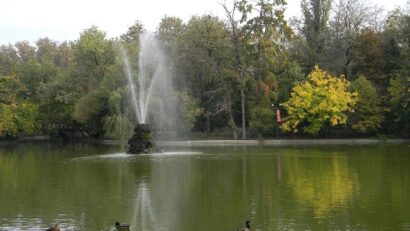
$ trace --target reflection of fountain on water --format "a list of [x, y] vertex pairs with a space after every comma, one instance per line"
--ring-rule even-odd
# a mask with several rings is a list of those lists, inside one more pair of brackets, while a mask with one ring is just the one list
[[15, 219], [11, 219], [9, 220], [4, 218], [0, 219], [0, 231], [15, 230], [44, 230], [51, 226], [55, 224], [60, 224], [60, 227], [64, 230], [84, 230], [84, 222], [85, 224], [84, 218], [82, 213], [80, 218], [74, 218], [66, 214], [59, 214], [57, 219], [45, 219], [38, 217], [30, 217], [22, 215], [17, 216]]
[[154, 215], [152, 208], [149, 190], [145, 182], [140, 182], [138, 186], [134, 205], [131, 226], [134, 230], [158, 230], [156, 226], [157, 222]]

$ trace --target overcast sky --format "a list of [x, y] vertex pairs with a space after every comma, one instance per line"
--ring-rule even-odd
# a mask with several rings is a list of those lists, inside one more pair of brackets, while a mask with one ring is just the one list
[[[0, 44], [4, 44], [13, 43], [17, 41], [26, 40], [33, 42], [42, 37], [48, 37], [56, 41], [73, 40], [78, 38], [80, 32], [93, 25], [97, 26], [102, 30], [106, 32], [109, 37], [115, 37], [126, 32], [128, 27], [138, 20], [142, 22], [148, 30], [154, 31], [158, 25], [162, 17], [166, 15], [180, 17], [186, 22], [192, 15], [211, 14], [224, 17], [224, 12], [220, 5], [223, 0], [117, 0], [115, 1], [103, 0], [0, 0], [1, 9], [0, 18]], [[369, 0], [370, 2], [382, 7], [387, 11], [391, 10], [398, 6], [404, 7], [407, 0]], [[287, 13], [288, 17], [300, 14], [299, 11], [300, 0], [288, 0]], [[232, 0], [227, 0], [228, 4]]]

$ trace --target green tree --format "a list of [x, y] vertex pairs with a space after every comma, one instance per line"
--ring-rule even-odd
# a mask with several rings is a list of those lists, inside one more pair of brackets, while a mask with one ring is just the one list
[[255, 88], [251, 91], [250, 102], [250, 126], [256, 128], [259, 134], [264, 130], [266, 130], [273, 126], [273, 111], [270, 104], [275, 101], [277, 97], [277, 74], [282, 71], [287, 59], [284, 45], [291, 37], [293, 33], [284, 17], [285, 1], [272, 1], [258, 0], [253, 5], [244, 0], [240, 2], [239, 9], [242, 14], [242, 18], [246, 47], [246, 55], [245, 62], [247, 66], [248, 74], [253, 77], [252, 87]]
[[192, 17], [179, 41], [179, 51], [182, 55], [181, 61], [184, 65], [187, 87], [192, 95], [199, 100], [199, 105], [203, 108], [201, 116], [198, 121], [207, 133], [212, 132], [212, 121], [222, 115], [226, 115], [228, 125], [233, 132], [234, 137], [236, 138], [236, 125], [234, 119], [232, 107], [233, 103], [232, 97], [237, 84], [232, 78], [232, 64], [230, 45], [230, 39], [228, 31], [226, 30], [223, 22], [217, 18], [206, 15], [201, 17]]
[[99, 30], [97, 27], [94, 26], [81, 33], [79, 40], [72, 43], [76, 63], [75, 70], [72, 77], [74, 81], [78, 83], [77, 90], [81, 95], [95, 89], [103, 79], [107, 73], [107, 69], [109, 65], [114, 63], [115, 59], [114, 60], [115, 55], [114, 51], [113, 42], [107, 39], [105, 32]]
[[389, 108], [393, 117], [395, 126], [395, 130], [401, 135], [407, 137], [410, 135], [410, 77], [406, 77], [405, 75], [399, 75], [394, 78], [390, 80], [390, 85], [388, 89], [390, 96], [388, 102]]
[[144, 27], [142, 23], [138, 21], [137, 20], [134, 24], [129, 27], [126, 33], [120, 36], [121, 40], [128, 42], [133, 42], [131, 43], [139, 44], [139, 42], [140, 34], [143, 33], [144, 29]]
[[1, 45], [0, 48], [0, 73], [6, 74], [10, 74], [14, 72], [16, 72], [18, 64], [19, 64], [19, 58], [16, 49], [10, 44], [8, 45]]
[[301, 30], [302, 34], [305, 39], [307, 45], [305, 51], [302, 53], [309, 54], [304, 60], [304, 64], [308, 70], [312, 69], [314, 65], [319, 63], [323, 55], [323, 51], [327, 42], [330, 39], [328, 31], [328, 24], [332, 0], [302, 0], [301, 4], [302, 16], [302, 23]]
[[313, 49], [316, 54], [320, 54], [324, 48], [326, 40], [327, 35], [329, 17], [331, 6], [332, 0], [302, 0], [301, 5], [302, 12], [303, 16], [303, 23], [302, 32], [309, 46]]
[[347, 120], [346, 112], [352, 111], [357, 101], [357, 93], [352, 93], [348, 92], [349, 83], [342, 75], [340, 78], [332, 76], [326, 72], [320, 69], [317, 65], [312, 72], [308, 75], [308, 80], [295, 86], [292, 91], [290, 99], [283, 104], [288, 114], [284, 119], [282, 127], [285, 131], [297, 132], [302, 128], [305, 133], [314, 134], [318, 133], [328, 126], [334, 126], [340, 124], [345, 124]]
[[352, 82], [351, 87], [350, 85], [351, 92], [358, 92], [358, 101], [355, 109], [353, 113], [349, 117], [348, 124], [355, 130], [362, 133], [377, 131], [380, 128], [383, 121], [383, 110], [381, 106], [381, 100], [371, 82], [363, 76], [359, 76], [356, 80]]
[[354, 79], [355, 76], [352, 73], [354, 42], [355, 38], [359, 35], [360, 31], [366, 28], [369, 28], [374, 31], [378, 31], [380, 29], [381, 21], [381, 10], [375, 6], [370, 5], [369, 2], [360, 0], [338, 0], [334, 8], [334, 13], [332, 18], [330, 21], [330, 26], [329, 30], [331, 38], [329, 42], [330, 47], [327, 53], [328, 62], [325, 65], [335, 73], [343, 73], [347, 79]]
[[111, 92], [108, 101], [109, 112], [103, 119], [103, 127], [106, 137], [113, 139], [118, 139], [123, 141], [130, 137], [133, 128], [132, 124], [127, 117], [122, 108], [123, 102], [123, 90], [119, 89]]
[[374, 85], [380, 89], [384, 87], [388, 84], [385, 72], [384, 73], [384, 68], [386, 64], [386, 55], [384, 50], [383, 37], [381, 33], [378, 33], [373, 30], [369, 28], [365, 28], [367, 29], [362, 30], [359, 35], [355, 39], [353, 45], [353, 57], [352, 74], [355, 75], [359, 74], [366, 76]]
[[82, 129], [90, 135], [98, 137], [102, 135], [103, 131], [102, 126], [102, 119], [108, 111], [107, 108], [108, 96], [111, 90], [116, 88], [112, 81], [118, 74], [118, 63], [116, 57], [115, 41], [107, 39], [104, 32], [94, 26], [81, 33], [80, 38], [71, 44], [74, 55], [74, 65], [70, 70], [69, 77], [65, 79], [66, 88], [70, 89], [67, 93], [73, 95], [74, 103], [72, 118], [82, 126]]
[[244, 31], [240, 24], [241, 20], [236, 18], [236, 13], [240, 13], [239, 10], [246, 3], [235, 0], [232, 5], [233, 5], [232, 9], [228, 9], [226, 2], [223, 6], [227, 17], [228, 23], [228, 27], [230, 31], [231, 39], [231, 43], [234, 59], [234, 71], [235, 77], [240, 83], [241, 110], [242, 139], [246, 139], [247, 135], [246, 130], [246, 104], [245, 87], [246, 81], [244, 67], [244, 53], [245, 41], [244, 36]]

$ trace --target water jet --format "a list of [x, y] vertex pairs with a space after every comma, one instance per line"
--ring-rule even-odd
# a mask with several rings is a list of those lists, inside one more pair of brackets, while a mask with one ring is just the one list
[[[155, 36], [149, 33], [142, 33], [140, 36], [140, 43], [138, 66], [138, 74], [135, 76], [130, 64], [126, 50], [122, 47], [121, 52], [130, 92], [130, 99], [132, 110], [136, 123], [133, 134], [128, 141], [128, 146], [127, 153], [134, 154], [151, 153], [155, 151], [152, 132], [155, 126], [165, 128], [164, 124], [172, 123], [171, 117], [175, 117], [176, 99], [176, 95], [173, 90], [171, 78], [164, 52]], [[158, 117], [148, 119], [149, 111], [155, 111], [152, 117]], [[171, 113], [169, 109], [173, 110]]]

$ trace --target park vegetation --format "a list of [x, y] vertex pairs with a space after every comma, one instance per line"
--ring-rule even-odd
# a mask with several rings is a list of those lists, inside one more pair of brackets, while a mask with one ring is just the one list
[[[182, 130], [211, 136], [219, 133], [235, 139], [273, 136], [276, 127], [284, 135], [335, 137], [343, 136], [356, 137], [377, 135], [403, 137], [410, 137], [410, 10], [398, 8], [391, 12], [385, 12], [363, 0], [302, 0], [301, 6], [302, 16], [287, 21], [285, 17], [286, 3], [281, 1], [258, 0], [254, 1], [238, 0], [230, 4], [222, 4], [227, 16], [220, 18], [210, 15], [193, 16], [187, 23], [176, 17], [164, 17], [154, 33], [162, 45], [167, 55], [179, 104], [176, 110], [180, 115]], [[77, 137], [123, 139], [128, 138], [134, 122], [130, 117], [129, 93], [119, 47], [124, 47], [130, 55], [132, 65], [138, 70], [139, 35], [145, 31], [144, 27], [138, 20], [122, 35], [116, 38], [108, 38], [105, 32], [94, 26], [81, 32], [79, 38], [73, 41], [57, 42], [49, 38], [40, 38], [34, 44], [26, 41], [0, 46], [0, 138], [13, 138], [25, 135], [40, 134], [57, 135], [67, 131]], [[276, 109], [281, 111], [281, 122], [276, 120]]]

